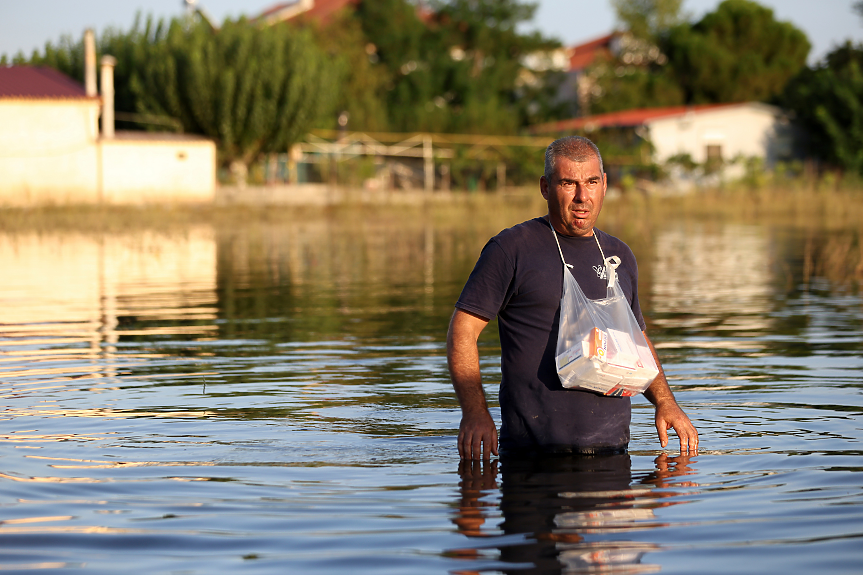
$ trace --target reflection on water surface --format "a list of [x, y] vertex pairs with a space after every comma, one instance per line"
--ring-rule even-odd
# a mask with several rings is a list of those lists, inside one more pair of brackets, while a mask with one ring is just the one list
[[[0, 233], [0, 375], [3, 515], [0, 519], [0, 568], [66, 570], [211, 573], [250, 567], [265, 571], [410, 573], [755, 572], [852, 572], [860, 565], [863, 533], [861, 485], [863, 302], [854, 285], [839, 283], [811, 246], [819, 238], [758, 225], [673, 223], [643, 238], [612, 229], [632, 245], [640, 262], [642, 306], [679, 400], [699, 425], [704, 452], [688, 459], [659, 449], [648, 403], [636, 398], [629, 456], [458, 464], [454, 441], [459, 415], [446, 370], [443, 339], [453, 304], [485, 240], [499, 228], [467, 216], [449, 223], [413, 213], [403, 217], [375, 217], [347, 223], [337, 216], [112, 234], [82, 232]], [[491, 328], [481, 338], [481, 360], [492, 402], [499, 373], [497, 335]], [[819, 246], [846, 245], [835, 229]]]

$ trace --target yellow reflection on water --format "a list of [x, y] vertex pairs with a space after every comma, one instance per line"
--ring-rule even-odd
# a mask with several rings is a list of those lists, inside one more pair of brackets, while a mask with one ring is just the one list
[[[119, 336], [212, 335], [217, 332], [216, 264], [217, 260], [215, 234], [212, 227], [201, 225], [171, 234], [143, 231], [126, 234], [81, 233], [66, 231], [54, 233], [29, 232], [0, 234], [0, 268], [5, 271], [3, 284], [0, 288], [0, 340], [3, 356], [0, 360], [0, 376], [8, 380], [18, 378], [64, 381], [71, 377], [114, 377], [118, 372], [111, 362]], [[183, 322], [187, 325], [164, 325], [164, 322]], [[146, 325], [149, 320], [159, 320], [161, 325]]]

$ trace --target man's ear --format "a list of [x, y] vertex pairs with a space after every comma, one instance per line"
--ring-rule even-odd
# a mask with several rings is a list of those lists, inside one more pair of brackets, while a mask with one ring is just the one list
[[607, 175], [604, 171], [602, 175], [603, 177], [603, 197], [604, 197], [607, 190]]
[[542, 197], [546, 200], [548, 200], [548, 180], [544, 174], [540, 179], [540, 189]]

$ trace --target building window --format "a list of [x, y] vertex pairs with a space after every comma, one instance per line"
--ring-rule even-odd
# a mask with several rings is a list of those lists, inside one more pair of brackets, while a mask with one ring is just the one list
[[722, 146], [718, 144], [710, 144], [706, 146], [706, 159], [708, 163], [722, 163]]
[[706, 154], [705, 169], [707, 173], [713, 173], [721, 169], [723, 164], [722, 151], [722, 146], [718, 144], [710, 144], [706, 146]]

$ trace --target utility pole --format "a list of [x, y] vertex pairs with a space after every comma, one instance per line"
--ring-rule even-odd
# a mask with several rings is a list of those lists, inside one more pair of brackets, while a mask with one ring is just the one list
[[434, 188], [434, 168], [432, 142], [430, 135], [427, 134], [423, 136], [424, 179], [424, 191], [427, 193], [431, 193]]

